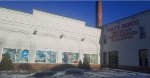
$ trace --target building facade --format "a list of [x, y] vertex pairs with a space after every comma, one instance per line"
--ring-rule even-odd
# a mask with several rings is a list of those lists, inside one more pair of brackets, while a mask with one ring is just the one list
[[[106, 67], [119, 68], [129, 68], [129, 69], [142, 71], [143, 70], [148, 70], [150, 71], [149, 67], [150, 69], [150, 44], [149, 46], [150, 40], [150, 21], [149, 23], [150, 17], [150, 10], [149, 10], [128, 17], [111, 23], [104, 25], [101, 34], [101, 53], [103, 57], [100, 57], [104, 60], [102, 60], [102, 64]], [[142, 68], [140, 69], [138, 68]]]
[[2, 8], [0, 8], [0, 15], [1, 13], [0, 22], [0, 59], [2, 59], [2, 54], [7, 53], [10, 55], [11, 60], [15, 63], [27, 63], [48, 64], [77, 64], [80, 59], [83, 63], [83, 58], [87, 57], [91, 65], [92, 64], [100, 64], [100, 59], [99, 55], [100, 51], [99, 52], [100, 47], [99, 43], [100, 33], [101, 33], [99, 29], [93, 28], [86, 26], [85, 27], [85, 22], [57, 15], [44, 12], [36, 10], [33, 10], [33, 14], [30, 14], [13, 10]]

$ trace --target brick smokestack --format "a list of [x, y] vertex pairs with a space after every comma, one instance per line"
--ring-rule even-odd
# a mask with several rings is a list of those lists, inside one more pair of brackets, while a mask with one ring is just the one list
[[102, 0], [98, 0], [97, 2], [96, 0], [96, 26], [97, 28], [101, 28], [102, 24]]

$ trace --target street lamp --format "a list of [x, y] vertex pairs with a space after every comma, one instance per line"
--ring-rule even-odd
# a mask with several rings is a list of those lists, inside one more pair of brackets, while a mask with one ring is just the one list
[[81, 41], [84, 41], [85, 39], [86, 38], [82, 38]]
[[33, 35], [36, 35], [37, 34], [37, 30], [35, 29], [33, 33]]
[[60, 39], [62, 39], [64, 35], [62, 35], [64, 34], [60, 35]]
[[79, 46], [79, 61], [80, 59], [83, 63], [83, 60], [81, 60], [81, 55], [82, 47], [82, 43], [81, 42], [82, 42], [86, 39], [85, 38], [81, 38], [81, 41]]

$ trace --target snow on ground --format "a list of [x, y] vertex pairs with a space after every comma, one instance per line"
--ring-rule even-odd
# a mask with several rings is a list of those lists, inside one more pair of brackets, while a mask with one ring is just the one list
[[[128, 71], [120, 70], [116, 69], [112, 70], [108, 69], [102, 69], [104, 70], [94, 72], [92, 71], [86, 71], [82, 73], [84, 73], [83, 75], [79, 74], [74, 73], [76, 74], [71, 73], [73, 74], [66, 74], [66, 71], [59, 71], [55, 74], [53, 76], [47, 77], [38, 77], [41, 78], [150, 78], [150, 74], [141, 73]], [[37, 78], [35, 77], [30, 77], [35, 73], [27, 74], [11, 74], [1, 73], [0, 76], [0, 78]], [[77, 70], [74, 71], [77, 72]]]

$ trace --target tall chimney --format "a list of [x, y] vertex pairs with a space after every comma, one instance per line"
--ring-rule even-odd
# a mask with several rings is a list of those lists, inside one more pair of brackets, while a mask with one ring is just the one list
[[100, 28], [101, 30], [102, 22], [102, 0], [98, 0], [96, 3], [96, 24], [97, 28]]

